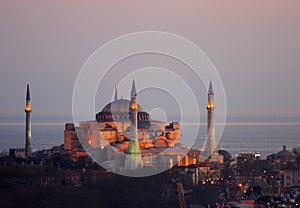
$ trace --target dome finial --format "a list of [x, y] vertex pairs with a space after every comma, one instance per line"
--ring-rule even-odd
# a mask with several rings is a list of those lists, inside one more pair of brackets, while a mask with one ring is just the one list
[[124, 92], [123, 90], [122, 92], [121, 99], [125, 99]]

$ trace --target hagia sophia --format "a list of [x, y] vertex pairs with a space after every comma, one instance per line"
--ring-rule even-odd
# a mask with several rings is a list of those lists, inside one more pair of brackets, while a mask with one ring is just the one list
[[[25, 115], [26, 113], [25, 138], [25, 148], [17, 148], [9, 149], [9, 156], [15, 158], [23, 158], [30, 159], [34, 157], [45, 159], [57, 154], [66, 156], [76, 162], [82, 159], [86, 159], [91, 158], [100, 165], [110, 171], [122, 173], [123, 170], [128, 171], [139, 169], [148, 171], [154, 168], [159, 168], [163, 167], [166, 170], [173, 167], [178, 168], [184, 167], [193, 173], [193, 180], [197, 180], [209, 176], [212, 181], [217, 180], [222, 170], [227, 168], [233, 163], [242, 163], [249, 160], [259, 159], [260, 155], [252, 153], [241, 153], [234, 159], [229, 152], [221, 148], [216, 148], [214, 112], [215, 114], [214, 93], [212, 82], [209, 83], [207, 95], [207, 135], [205, 144], [202, 149], [187, 146], [180, 142], [180, 126], [179, 122], [171, 122], [167, 123], [163, 121], [152, 120], [150, 116], [137, 101], [138, 95], [133, 80], [130, 100], [125, 99], [124, 96], [118, 97], [117, 88], [115, 90], [115, 96], [114, 100], [103, 107], [102, 110], [95, 115], [95, 119], [91, 121], [80, 121], [78, 127], [71, 123], [66, 123], [64, 133], [64, 144], [59, 146], [55, 146], [51, 149], [34, 152], [32, 147], [31, 128], [31, 99], [29, 85], [27, 83]], [[275, 154], [269, 155], [266, 159], [284, 165], [296, 161], [296, 156], [283, 145], [283, 150]]]
[[[190, 180], [190, 184], [196, 187], [210, 188], [217, 184], [217, 188], [231, 184], [235, 193], [239, 190], [243, 195], [251, 189], [252, 194], [244, 202], [253, 203], [257, 202], [256, 197], [253, 193], [253, 187], [262, 187], [266, 184], [272, 188], [272, 194], [276, 192], [276, 196], [282, 193], [294, 193], [293, 188], [299, 188], [299, 178], [300, 174], [297, 151], [300, 152], [299, 147], [291, 152], [287, 150], [286, 146], [276, 154], [269, 155], [266, 160], [260, 160], [260, 153], [243, 152], [234, 158], [224, 149], [216, 147], [215, 130], [215, 112], [214, 93], [212, 82], [209, 83], [207, 95], [207, 137], [202, 149], [186, 146], [180, 141], [180, 122], [168, 122], [152, 120], [150, 115], [138, 103], [138, 95], [135, 84], [133, 80], [130, 99], [119, 98], [116, 87], [114, 100], [104, 106], [100, 112], [96, 113], [94, 121], [80, 121], [78, 127], [71, 123], [66, 123], [64, 133], [64, 144], [47, 150], [33, 151], [31, 132], [31, 115], [32, 111], [29, 85], [27, 83], [25, 113], [25, 148], [9, 149], [9, 157], [5, 157], [4, 166], [14, 167], [31, 168], [29, 174], [32, 175], [32, 170], [38, 170], [46, 164], [46, 168], [43, 172], [51, 171], [51, 177], [37, 174], [38, 187], [51, 185], [78, 186], [95, 183], [105, 175], [109, 181], [112, 173], [120, 174], [124, 176], [143, 177], [153, 175], [164, 171], [172, 177], [172, 182], [177, 182], [177, 192], [183, 193], [179, 200], [181, 202], [184, 195], [181, 180], [186, 181]], [[16, 181], [14, 176], [13, 183], [32, 184], [32, 178]], [[59, 174], [54, 177], [52, 175], [56, 167]], [[22, 162], [20, 167], [15, 161]], [[237, 199], [242, 199], [238, 194]], [[100, 164], [97, 159], [101, 159]], [[7, 165], [7, 161], [12, 162]], [[163, 165], [164, 169], [160, 169]]]
[[[86, 121], [79, 121], [78, 126], [73, 123], [66, 123], [64, 131], [64, 142], [62, 146], [56, 146], [46, 151], [48, 155], [59, 152], [61, 154], [68, 155], [73, 161], [77, 161], [82, 157], [100, 158], [101, 162], [103, 166], [121, 166], [130, 169], [135, 169], [141, 167], [151, 167], [159, 165], [166, 167], [196, 165], [205, 169], [218, 168], [225, 164], [229, 164], [232, 160], [231, 154], [222, 148], [217, 148], [215, 136], [215, 126], [214, 115], [215, 111], [214, 96], [214, 92], [212, 82], [209, 83], [207, 95], [207, 137], [203, 149], [188, 146], [182, 143], [180, 139], [181, 132], [179, 122], [173, 121], [168, 123], [164, 121], [152, 120], [150, 114], [144, 110], [142, 106], [138, 104], [138, 95], [136, 89], [135, 82], [133, 79], [130, 97], [130, 99], [126, 99], [123, 95], [119, 98], [116, 86], [114, 100], [105, 105], [100, 112], [96, 113], [94, 120]], [[31, 99], [30, 95], [29, 84], [27, 84], [26, 101], [26, 123], [25, 148], [14, 149], [10, 149], [10, 155], [20, 156], [24, 158], [31, 157], [32, 153], [31, 126]]]
[[[91, 121], [80, 121], [78, 127], [75, 127], [73, 123], [66, 123], [64, 133], [64, 150], [71, 152], [73, 158], [79, 157], [85, 154], [84, 149], [90, 148], [93, 149], [105, 149], [106, 147], [120, 153], [126, 155], [132, 154], [130, 151], [134, 152], [135, 157], [140, 157], [144, 166], [151, 166], [160, 162], [162, 157], [166, 157], [169, 166], [173, 165], [186, 166], [199, 163], [208, 157], [210, 162], [218, 163], [222, 163], [226, 160], [230, 160], [230, 154], [226, 151], [221, 149], [217, 150], [216, 148], [214, 124], [214, 93], [211, 81], [208, 90], [208, 103], [207, 107], [208, 117], [207, 140], [204, 150], [206, 157], [200, 155], [201, 150], [189, 147], [180, 142], [180, 126], [179, 122], [173, 122], [167, 123], [163, 121], [152, 120], [149, 114], [137, 102], [137, 93], [134, 80], [133, 79], [130, 100], [124, 98], [124, 96], [118, 97], [117, 87], [116, 86], [114, 100], [103, 107], [103, 109], [95, 115], [95, 120]], [[114, 157], [107, 157], [106, 160], [114, 160]], [[135, 118], [136, 120], [136, 129], [135, 126]], [[157, 161], [153, 161], [154, 157]]]

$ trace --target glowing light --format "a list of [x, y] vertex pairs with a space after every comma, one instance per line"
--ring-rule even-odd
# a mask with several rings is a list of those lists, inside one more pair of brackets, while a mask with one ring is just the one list
[[25, 110], [27, 111], [31, 111], [31, 106], [29, 101], [28, 103], [27, 101]]
[[130, 106], [131, 109], [137, 109], [138, 108], [137, 104], [132, 102]]
[[213, 103], [209, 101], [207, 107], [208, 108], [214, 108], [214, 104]]
[[88, 143], [91, 145], [92, 143], [92, 141], [90, 139]]
[[242, 183], [240, 183], [237, 185], [241, 188], [242, 187]]

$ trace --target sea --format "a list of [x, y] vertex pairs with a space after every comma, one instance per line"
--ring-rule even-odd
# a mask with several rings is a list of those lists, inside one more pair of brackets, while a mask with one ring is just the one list
[[[295, 147], [300, 147], [300, 123], [294, 122], [289, 123], [255, 122], [251, 122], [245, 123], [241, 122], [227, 123], [224, 127], [223, 134], [221, 134], [217, 145], [230, 153], [234, 156], [241, 152], [248, 152], [260, 153], [261, 158], [265, 158], [269, 155], [281, 151], [284, 144], [290, 152]], [[64, 136], [64, 122], [54, 122], [48, 123], [46, 122], [32, 123], [32, 145], [34, 150], [41, 150], [46, 149], [63, 144]], [[7, 153], [10, 148], [23, 148], [25, 143], [25, 124], [22, 122], [14, 122], [8, 123], [4, 122], [0, 122], [0, 152], [2, 155]], [[196, 138], [195, 145], [196, 147], [200, 148], [203, 143], [199, 142], [205, 140], [206, 125], [201, 123], [199, 130], [198, 138]], [[182, 132], [181, 137], [182, 141], [186, 141], [190, 139], [190, 136], [188, 132]], [[194, 128], [193, 125], [189, 128]]]

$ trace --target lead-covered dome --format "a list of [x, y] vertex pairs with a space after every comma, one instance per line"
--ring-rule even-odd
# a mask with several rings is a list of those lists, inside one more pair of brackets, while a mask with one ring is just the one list
[[[124, 121], [129, 120], [129, 111], [130, 101], [126, 99], [119, 99], [111, 102], [106, 105], [100, 112], [96, 114], [96, 119], [98, 122], [113, 121]], [[142, 126], [148, 126], [147, 124], [148, 122], [150, 126], [150, 119], [151, 121], [150, 115], [141, 107], [143, 106], [138, 105], [138, 118], [139, 126], [141, 126], [141, 122], [144, 123]]]
[[[101, 111], [102, 112], [106, 112], [111, 113], [109, 112], [118, 113], [128, 113], [129, 111], [130, 100], [124, 99], [117, 99], [119, 100], [115, 100], [107, 104]], [[145, 112], [143, 108], [139, 105], [138, 106], [138, 112]]]
[[295, 159], [295, 155], [291, 152], [287, 150], [286, 151], [286, 147], [284, 144], [283, 149], [283, 150], [279, 152], [275, 155], [275, 160], [286, 161], [290, 160], [294, 160]]

